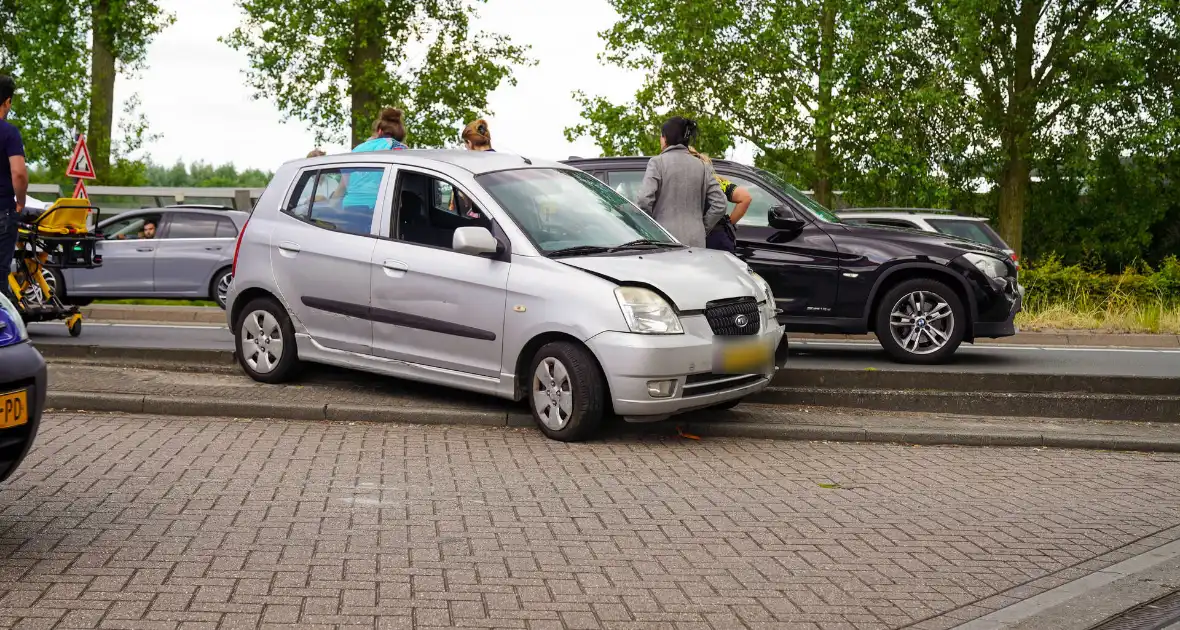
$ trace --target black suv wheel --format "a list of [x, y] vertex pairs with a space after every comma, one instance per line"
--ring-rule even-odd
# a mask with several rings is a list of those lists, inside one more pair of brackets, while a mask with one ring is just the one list
[[933, 364], [945, 361], [957, 350], [963, 340], [967, 323], [967, 313], [957, 294], [946, 284], [933, 279], [919, 278], [901, 283], [887, 291], [879, 303], [875, 315], [875, 330], [877, 338], [888, 354], [899, 362], [915, 364]]

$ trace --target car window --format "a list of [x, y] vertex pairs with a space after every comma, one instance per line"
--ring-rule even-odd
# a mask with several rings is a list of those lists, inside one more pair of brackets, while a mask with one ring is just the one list
[[828, 223], [842, 223], [841, 219], [833, 212], [806, 195], [774, 173], [760, 169], [754, 169], [757, 173], [784, 194], [800, 204], [807, 212], [820, 221]]
[[233, 221], [227, 218], [218, 218], [217, 228], [215, 237], [220, 238], [236, 238], [238, 235], [238, 230]]
[[[769, 226], [768, 217], [770, 209], [775, 206], [783, 205], [774, 195], [761, 186], [741, 177], [725, 174], [720, 175], [736, 185], [748, 189], [752, 198], [752, 202], [745, 215], [738, 224], [762, 227]], [[731, 214], [736, 205], [729, 202], [728, 210]]]
[[284, 210], [286, 214], [324, 229], [360, 235], [370, 235], [372, 223], [376, 210], [377, 193], [385, 169], [378, 167], [346, 167], [306, 171], [301, 176]]
[[483, 227], [491, 230], [492, 224], [480, 206], [447, 181], [422, 173], [400, 168], [397, 191], [396, 207], [390, 232], [397, 240], [415, 244], [448, 249], [452, 249], [455, 230], [461, 227]]
[[480, 175], [477, 179], [539, 248], [547, 254], [574, 248], [611, 248], [643, 241], [675, 246], [675, 241], [656, 222], [608, 185], [582, 171], [560, 169], [537, 168], [502, 171]]
[[928, 223], [935, 228], [938, 232], [971, 240], [983, 244], [1004, 249], [1008, 248], [1002, 239], [987, 223], [980, 221], [957, 219], [927, 219]]
[[218, 217], [200, 214], [184, 213], [170, 213], [166, 239], [190, 239], [213, 238], [217, 235]]
[[612, 171], [607, 174], [606, 183], [618, 194], [633, 203], [636, 203], [640, 187], [646, 171], [636, 170], [633, 171]]
[[115, 221], [102, 228], [103, 237], [108, 240], [132, 240], [150, 238], [145, 231], [145, 225], [151, 224], [158, 227], [160, 218], [158, 215], [137, 215], [132, 217]]

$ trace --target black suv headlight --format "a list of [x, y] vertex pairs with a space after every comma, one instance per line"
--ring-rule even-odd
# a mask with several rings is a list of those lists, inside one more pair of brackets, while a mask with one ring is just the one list
[[964, 259], [973, 265], [988, 277], [994, 279], [1005, 279], [1008, 275], [1008, 265], [1004, 260], [983, 254], [969, 253], [963, 256]]

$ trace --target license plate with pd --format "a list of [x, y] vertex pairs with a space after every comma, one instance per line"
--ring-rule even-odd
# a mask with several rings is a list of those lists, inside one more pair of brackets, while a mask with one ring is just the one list
[[27, 391], [22, 391], [0, 394], [0, 429], [5, 429], [27, 424], [29, 411]]
[[760, 338], [715, 336], [713, 344], [713, 362], [712, 373], [717, 374], [765, 374], [773, 371], [773, 349], [768, 342]]

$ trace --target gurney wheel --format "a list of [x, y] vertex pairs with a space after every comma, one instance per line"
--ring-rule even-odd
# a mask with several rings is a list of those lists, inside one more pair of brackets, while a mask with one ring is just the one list
[[81, 317], [77, 319], [72, 321], [68, 325], [68, 331], [71, 337], [79, 337], [82, 332], [82, 322]]

